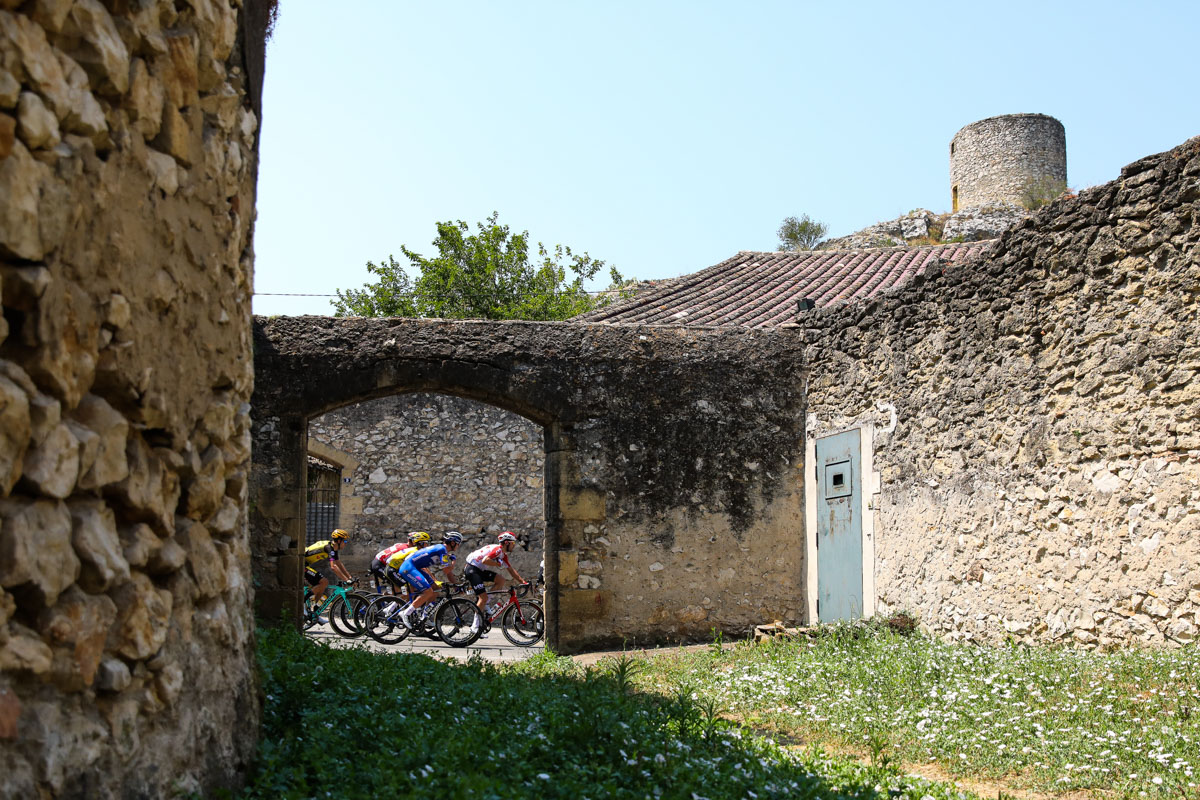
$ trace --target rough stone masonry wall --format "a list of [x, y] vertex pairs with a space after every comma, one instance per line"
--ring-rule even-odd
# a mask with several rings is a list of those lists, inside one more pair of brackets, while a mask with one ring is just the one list
[[0, 270], [3, 311], [0, 340], [0, 779], [5, 797], [156, 797], [235, 784], [254, 748], [258, 710], [254, 684], [246, 493], [249, 458], [251, 227], [254, 193], [257, 118], [248, 105], [238, 2], [203, 0], [103, 4], [94, 0], [1, 0], [0, 5]]
[[340, 508], [340, 524], [353, 535], [341, 557], [356, 575], [383, 546], [400, 540], [408, 530], [426, 530], [436, 537], [449, 529], [464, 533], [463, 551], [494, 542], [498, 533], [507, 529], [518, 533], [524, 546], [514, 551], [513, 562], [523, 577], [534, 578], [541, 560], [544, 536], [543, 479], [543, 432], [541, 426], [503, 409], [447, 395], [417, 393], [383, 398], [336, 409], [309, 422], [309, 437], [352, 456], [357, 467], [342, 475], [352, 481]]
[[952, 138], [950, 160], [951, 186], [958, 189], [956, 211], [975, 206], [1021, 205], [1023, 192], [1031, 182], [1041, 180], [1061, 181], [1064, 188], [1067, 176], [1065, 130], [1058, 120], [1042, 114], [1016, 114], [988, 118], [965, 126]]
[[1056, 203], [1002, 237], [990, 255], [978, 262], [930, 274], [871, 304], [818, 311], [809, 318], [809, 434], [818, 436], [869, 421], [875, 425], [874, 456], [883, 488], [875, 503], [877, 607], [917, 611], [924, 625], [956, 638], [1070, 641], [1099, 646], [1188, 642], [1196, 637], [1200, 610], [1200, 139], [1125, 167], [1118, 180]]
[[669, 642], [710, 636], [712, 627], [741, 634], [766, 618], [800, 622], [805, 604], [802, 489], [803, 433], [802, 340], [797, 330], [354, 318], [255, 318], [254, 467], [252, 477], [256, 596], [266, 619], [295, 606], [301, 572], [298, 558], [308, 419], [348, 404], [404, 392], [440, 392], [498, 405], [537, 422], [544, 430], [548, 642], [564, 651], [624, 642]]

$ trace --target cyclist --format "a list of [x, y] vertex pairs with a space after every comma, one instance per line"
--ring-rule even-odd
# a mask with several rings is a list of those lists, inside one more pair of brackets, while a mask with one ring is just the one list
[[382, 591], [382, 586], [386, 583], [391, 583], [394, 590], [399, 589], [399, 585], [391, 582], [386, 573], [387, 562], [393, 555], [403, 552], [407, 555], [408, 550], [414, 547], [413, 537], [422, 532], [413, 531], [408, 533], [405, 541], [396, 543], [378, 552], [374, 557], [369, 568], [369, 574], [374, 578], [377, 590]]
[[526, 583], [510, 562], [509, 557], [517, 542], [516, 536], [510, 530], [499, 534], [497, 543], [481, 547], [468, 555], [464, 576], [476, 593], [476, 604], [483, 616], [488, 615], [486, 582], [492, 582], [495, 591], [502, 590], [505, 584], [505, 578], [498, 573], [505, 569], [516, 583]]
[[314, 608], [319, 607], [332, 576], [330, 572], [345, 581], [353, 580], [348, 571], [340, 562], [339, 553], [349, 537], [346, 531], [339, 528], [331, 532], [330, 539], [316, 542], [305, 549], [305, 578], [311, 589]]
[[454, 583], [453, 566], [454, 552], [462, 541], [462, 535], [452, 531], [445, 534], [441, 544], [430, 544], [429, 533], [419, 532], [415, 538], [413, 551], [398, 552], [389, 558], [386, 573], [388, 578], [394, 581], [401, 579], [409, 585], [411, 593], [416, 595], [415, 599], [401, 610], [400, 617], [404, 625], [412, 630], [415, 624], [412, 616], [435, 597], [432, 570], [441, 569], [448, 582]]

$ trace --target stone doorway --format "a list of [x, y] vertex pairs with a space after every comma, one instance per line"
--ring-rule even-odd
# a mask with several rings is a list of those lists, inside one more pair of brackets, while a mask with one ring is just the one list
[[332, 448], [349, 455], [357, 466], [342, 474], [348, 493], [358, 500], [352, 511], [341, 514], [341, 524], [352, 536], [341, 557], [354, 575], [363, 572], [374, 554], [414, 530], [428, 531], [436, 541], [445, 531], [456, 530], [464, 535], [463, 554], [493, 541], [501, 531], [510, 530], [518, 535], [522, 546], [514, 552], [513, 565], [527, 580], [535, 577], [544, 555], [545, 527], [544, 491], [544, 428], [537, 423], [493, 405], [440, 393], [416, 392], [380, 398], [337, 408], [309, 420], [309, 454], [317, 448]]

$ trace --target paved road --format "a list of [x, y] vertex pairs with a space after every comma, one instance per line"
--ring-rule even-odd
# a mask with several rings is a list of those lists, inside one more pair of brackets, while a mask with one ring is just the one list
[[489, 661], [518, 661], [544, 650], [544, 640], [531, 647], [518, 647], [511, 644], [498, 629], [491, 630], [469, 647], [461, 648], [450, 647], [439, 640], [433, 640], [423, 637], [410, 636], [397, 645], [382, 645], [365, 636], [353, 639], [342, 638], [327, 625], [314, 627], [306, 633], [310, 638], [330, 644], [335, 647], [364, 646], [379, 652], [417, 652], [439, 657], [466, 660], [476, 653]]

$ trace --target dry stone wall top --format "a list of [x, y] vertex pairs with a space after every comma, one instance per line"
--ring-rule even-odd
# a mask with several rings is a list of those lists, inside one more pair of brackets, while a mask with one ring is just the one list
[[252, 377], [250, 342], [251, 246], [258, 120], [249, 102], [243, 55], [263, 44], [241, 26], [240, 1], [203, 0], [120, 2], [0, 2], [0, 410], [0, 784], [6, 797], [151, 797], [236, 786], [254, 748], [257, 724], [246, 507]]

